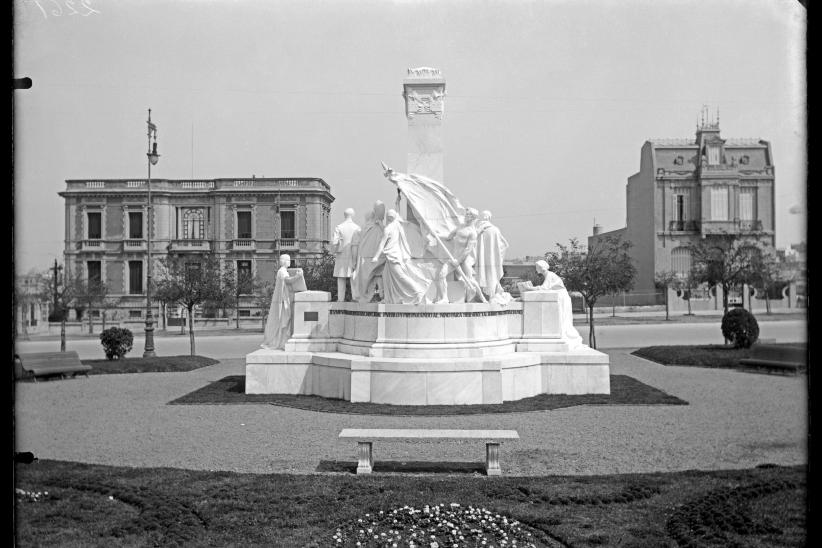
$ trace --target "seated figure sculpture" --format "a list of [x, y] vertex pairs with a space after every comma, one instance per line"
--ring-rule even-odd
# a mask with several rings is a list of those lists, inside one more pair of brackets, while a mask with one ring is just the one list
[[292, 312], [295, 289], [301, 282], [304, 290], [304, 279], [301, 270], [291, 276], [288, 271], [290, 264], [290, 255], [282, 254], [279, 260], [280, 267], [276, 274], [276, 281], [268, 316], [264, 331], [264, 339], [261, 347], [271, 350], [283, 349], [292, 332], [293, 318]]
[[529, 282], [520, 286], [520, 291], [558, 291], [560, 295], [559, 299], [560, 313], [561, 333], [563, 338], [567, 339], [572, 347], [582, 344], [582, 339], [580, 335], [573, 325], [573, 315], [572, 302], [569, 294], [562, 280], [558, 275], [551, 271], [547, 262], [543, 260], [539, 260], [535, 262], [536, 271], [544, 276], [544, 281], [539, 286], [535, 287]]
[[378, 263], [383, 256], [385, 261], [382, 277], [383, 283], [384, 299], [387, 304], [422, 304], [429, 284], [425, 277], [411, 260], [411, 255], [402, 224], [402, 220], [394, 209], [390, 209], [386, 215], [387, 223], [381, 240], [371, 263]]

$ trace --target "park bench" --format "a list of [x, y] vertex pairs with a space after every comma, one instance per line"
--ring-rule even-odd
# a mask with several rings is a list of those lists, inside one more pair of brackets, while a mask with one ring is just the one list
[[801, 346], [783, 346], [764, 344], [757, 344], [752, 347], [751, 357], [739, 360], [740, 365], [745, 368], [753, 368], [760, 369], [770, 372], [775, 372], [796, 374], [800, 368], [806, 366], [807, 362], [807, 351], [805, 347]]
[[54, 376], [59, 375], [63, 378], [70, 374], [74, 377], [79, 373], [85, 374], [88, 378], [88, 373], [93, 367], [81, 363], [77, 351], [69, 351], [65, 352], [50, 352], [23, 354], [17, 355], [16, 363], [19, 359], [19, 366], [18, 378], [24, 378], [31, 377], [36, 382], [38, 377]]
[[502, 440], [520, 439], [518, 433], [514, 430], [449, 430], [427, 429], [343, 429], [338, 436], [342, 439], [355, 439], [358, 443], [358, 461], [357, 474], [366, 474], [372, 472], [373, 467], [372, 444], [374, 440], [409, 440], [432, 439], [454, 440], [473, 439], [484, 440], [486, 444], [486, 474], [490, 476], [502, 475], [499, 463], [499, 446]]

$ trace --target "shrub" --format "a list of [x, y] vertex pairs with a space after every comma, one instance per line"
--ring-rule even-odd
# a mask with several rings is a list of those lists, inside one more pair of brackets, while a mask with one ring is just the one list
[[119, 359], [132, 350], [133, 338], [132, 332], [128, 328], [112, 327], [103, 331], [100, 335], [100, 338], [107, 360], [113, 360]]
[[750, 348], [757, 341], [759, 334], [758, 322], [750, 312], [742, 308], [736, 308], [728, 311], [722, 319], [721, 330], [724, 337], [732, 342], [735, 348]]

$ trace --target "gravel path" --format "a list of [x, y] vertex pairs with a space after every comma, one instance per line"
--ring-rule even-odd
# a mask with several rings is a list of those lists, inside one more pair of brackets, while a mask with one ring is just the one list
[[[128, 375], [101, 375], [73, 380], [16, 384], [16, 451], [31, 451], [40, 458], [141, 467], [167, 467], [259, 473], [314, 473], [322, 463], [355, 463], [355, 443], [336, 439], [342, 427], [395, 427], [517, 429], [522, 440], [503, 444], [501, 462], [505, 474], [515, 475], [635, 473], [657, 471], [748, 468], [765, 462], [786, 465], [807, 463], [807, 376], [789, 377], [683, 367], [666, 367], [629, 355], [629, 350], [610, 350], [612, 374], [626, 374], [689, 402], [689, 406], [584, 406], [528, 413], [441, 417], [394, 417], [327, 414], [268, 405], [165, 405], [170, 401], [227, 375], [244, 374], [244, 359], [225, 360], [219, 364], [187, 373], [151, 373]], [[482, 442], [375, 442], [375, 460], [481, 463], [485, 456]]]

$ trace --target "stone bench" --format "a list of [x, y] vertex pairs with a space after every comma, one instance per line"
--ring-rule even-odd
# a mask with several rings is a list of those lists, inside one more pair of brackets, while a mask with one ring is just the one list
[[757, 344], [752, 347], [752, 351], [750, 357], [739, 361], [740, 366], [748, 368], [756, 368], [770, 371], [796, 374], [799, 368], [806, 366], [807, 362], [807, 349], [803, 346], [788, 346], [761, 344]]
[[358, 443], [358, 461], [357, 474], [366, 474], [372, 472], [373, 467], [372, 444], [374, 440], [406, 440], [437, 439], [454, 440], [471, 439], [486, 440], [486, 473], [490, 476], [502, 475], [499, 463], [499, 446], [502, 440], [520, 439], [518, 433], [514, 430], [449, 430], [427, 429], [343, 429], [338, 436], [341, 439], [355, 439]]

